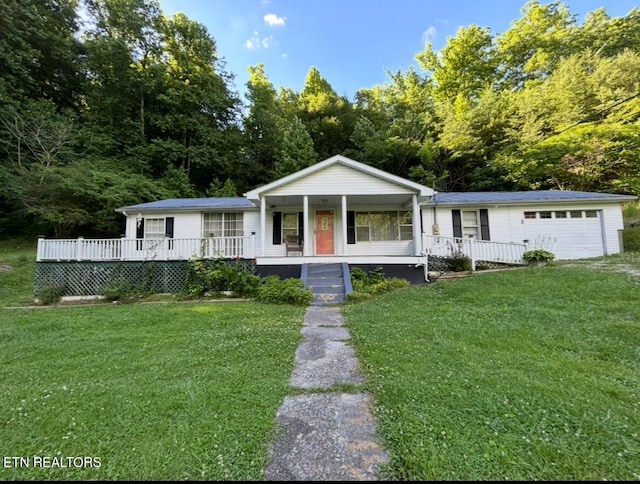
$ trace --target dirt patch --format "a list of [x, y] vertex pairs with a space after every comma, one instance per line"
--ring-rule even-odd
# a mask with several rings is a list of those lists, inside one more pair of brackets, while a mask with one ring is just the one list
[[637, 264], [630, 264], [622, 260], [581, 260], [562, 263], [563, 267], [571, 267], [595, 269], [613, 272], [624, 273], [633, 277], [640, 277], [640, 268], [637, 267]]

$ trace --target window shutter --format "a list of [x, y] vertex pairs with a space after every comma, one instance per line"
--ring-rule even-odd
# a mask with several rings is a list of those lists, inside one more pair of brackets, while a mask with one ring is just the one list
[[140, 239], [144, 238], [144, 218], [143, 218], [139, 220], [136, 220], [136, 239]]
[[456, 237], [462, 237], [461, 210], [452, 210], [453, 228], [453, 236]]
[[488, 209], [480, 209], [480, 213], [481, 235], [481, 240], [490, 240], [489, 222], [488, 217]]
[[272, 241], [273, 245], [281, 245], [282, 241], [282, 212], [273, 212], [273, 228]]
[[165, 222], [165, 237], [169, 238], [173, 238], [174, 236], [174, 217], [166, 217]]
[[298, 244], [302, 244], [304, 240], [304, 212], [299, 212], [298, 215]]
[[355, 211], [347, 211], [347, 244], [356, 244], [355, 229]]

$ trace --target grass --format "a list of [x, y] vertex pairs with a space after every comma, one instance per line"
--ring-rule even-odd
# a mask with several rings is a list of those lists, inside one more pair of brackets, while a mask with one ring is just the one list
[[33, 287], [35, 272], [36, 248], [36, 241], [10, 240], [12, 241], [0, 241], [0, 266], [7, 266], [12, 270], [8, 271], [3, 271], [0, 267], [0, 307], [11, 305], [26, 305], [33, 304]]
[[[0, 480], [263, 480], [278, 407], [289, 392], [288, 381], [292, 371], [295, 349], [299, 343], [304, 308], [248, 302], [221, 303], [119, 305], [34, 309], [0, 309], [0, 432]], [[0, 264], [13, 266], [13, 272], [0, 272], [0, 304], [4, 306], [29, 301], [33, 275], [32, 248], [1, 248]], [[77, 468], [65, 460], [69, 457], [90, 457], [89, 465]], [[12, 457], [28, 458], [30, 467], [15, 467]], [[68, 467], [50, 467], [60, 462]]]
[[626, 274], [554, 265], [544, 268], [481, 275], [402, 290], [345, 308], [346, 319], [359, 360], [367, 376], [367, 387], [375, 397], [379, 428], [392, 459], [384, 474], [392, 480], [640, 480], [640, 279]]

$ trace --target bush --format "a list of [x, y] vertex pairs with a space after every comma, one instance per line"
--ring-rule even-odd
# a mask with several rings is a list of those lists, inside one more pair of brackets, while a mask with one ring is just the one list
[[262, 280], [262, 285], [258, 288], [256, 299], [261, 302], [280, 304], [309, 305], [312, 299], [312, 294], [310, 290], [305, 288], [301, 279], [291, 278], [282, 280], [277, 276], [268, 276]]
[[528, 262], [546, 262], [551, 261], [556, 257], [553, 253], [544, 249], [535, 249], [527, 251], [523, 254], [523, 259]]
[[640, 251], [640, 226], [631, 226], [626, 228], [622, 231], [623, 249], [626, 251]]
[[222, 259], [192, 259], [189, 263], [189, 268], [181, 296], [188, 298], [194, 298], [201, 297], [207, 293], [219, 293], [223, 291], [231, 291], [235, 296], [244, 297], [252, 297], [256, 295], [261, 282], [260, 277], [255, 274], [255, 267], [243, 261], [226, 261]]
[[457, 254], [457, 255], [450, 257], [445, 258], [445, 262], [447, 267], [447, 271], [452, 272], [468, 272], [472, 270], [472, 263], [470, 258], [462, 254]]
[[102, 294], [105, 300], [109, 301], [130, 302], [135, 298], [137, 291], [131, 283], [123, 278], [110, 280], [102, 287]]
[[357, 267], [351, 267], [350, 272], [353, 292], [346, 297], [349, 302], [356, 302], [368, 299], [373, 295], [390, 291], [395, 289], [409, 286], [409, 281], [398, 278], [387, 278], [381, 267], [378, 267], [368, 273]]
[[41, 304], [46, 305], [54, 304], [60, 301], [62, 297], [66, 291], [66, 283], [53, 283], [48, 285], [47, 285], [40, 290], [38, 295], [38, 299]]
[[372, 294], [377, 294], [391, 291], [395, 289], [407, 287], [409, 286], [409, 282], [407, 280], [396, 278], [390, 278], [392, 279], [387, 279], [377, 282], [372, 285], [370, 290]]

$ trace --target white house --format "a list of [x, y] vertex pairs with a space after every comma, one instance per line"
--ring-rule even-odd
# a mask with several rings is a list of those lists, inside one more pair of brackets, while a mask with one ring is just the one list
[[234, 198], [171, 199], [117, 208], [126, 218], [126, 235], [120, 239], [84, 240], [40, 240], [37, 260], [186, 260], [194, 256], [252, 259], [263, 272], [294, 274], [305, 263], [343, 262], [359, 266], [382, 266], [392, 274], [422, 267], [427, 255], [446, 255], [461, 251], [474, 260], [521, 263], [523, 252], [529, 248], [545, 248], [555, 253], [558, 259], [575, 259], [613, 254], [621, 252], [622, 204], [637, 197], [622, 195], [565, 191], [438, 193], [427, 187], [342, 156], [338, 155]]

